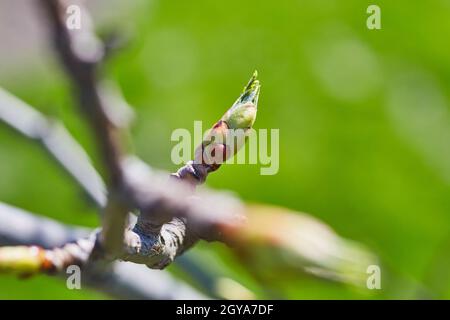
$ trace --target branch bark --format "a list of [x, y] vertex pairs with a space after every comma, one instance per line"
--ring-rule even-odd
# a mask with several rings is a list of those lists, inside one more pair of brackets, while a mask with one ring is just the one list
[[[82, 278], [83, 283], [90, 287], [104, 292], [114, 297], [124, 299], [206, 299], [207, 297], [188, 285], [176, 279], [166, 271], [152, 270], [142, 265], [123, 262], [115, 262], [107, 265], [103, 262], [99, 265], [93, 265], [83, 271]], [[1, 246], [33, 245], [48, 249], [60, 247], [68, 243], [72, 243], [78, 239], [87, 237], [92, 231], [86, 228], [67, 226], [50, 219], [38, 216], [21, 209], [0, 202], [0, 242]]]

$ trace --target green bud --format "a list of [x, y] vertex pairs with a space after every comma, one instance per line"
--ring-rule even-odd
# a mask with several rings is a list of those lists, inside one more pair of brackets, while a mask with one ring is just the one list
[[236, 154], [245, 143], [247, 130], [251, 128], [256, 119], [257, 105], [260, 89], [260, 85], [257, 79], [257, 72], [255, 71], [252, 77], [240, 96], [233, 105], [215, 125], [213, 126], [204, 139], [201, 145], [196, 149], [194, 163], [202, 163], [209, 166], [209, 170], [214, 171], [224, 162], [232, 156]]
[[240, 96], [229, 110], [224, 115], [221, 120], [227, 123], [228, 127], [231, 129], [246, 129], [251, 128], [254, 123], [256, 118], [257, 108], [257, 104], [259, 96], [260, 88], [260, 84], [257, 79], [257, 71], [255, 71], [252, 77]]

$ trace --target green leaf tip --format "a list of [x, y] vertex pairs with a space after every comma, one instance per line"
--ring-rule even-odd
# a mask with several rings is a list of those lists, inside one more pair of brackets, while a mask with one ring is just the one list
[[260, 88], [260, 83], [258, 79], [257, 81], [258, 74], [257, 70], [255, 70], [247, 85], [244, 88], [242, 95], [239, 97], [238, 102], [243, 103], [252, 102], [256, 107], [259, 96]]
[[253, 86], [255, 82], [259, 83], [258, 79], [257, 81], [258, 74], [257, 70], [255, 70], [247, 85], [244, 88], [243, 92], [244, 92], [251, 88], [252, 84]]
[[234, 155], [244, 146], [248, 132], [252, 127], [256, 119], [257, 109], [257, 105], [260, 89], [260, 84], [257, 78], [257, 72], [255, 71], [247, 85], [245, 87], [243, 92], [232, 106], [211, 129], [203, 140], [201, 145], [196, 149], [194, 163], [206, 163], [209, 165], [208, 170], [213, 171], [217, 169], [221, 164]]
[[226, 122], [230, 129], [246, 129], [251, 128], [256, 118], [257, 105], [260, 91], [260, 83], [257, 79], [257, 71], [255, 71], [252, 76], [248, 83], [244, 88], [243, 92], [236, 101], [233, 105], [221, 119]]

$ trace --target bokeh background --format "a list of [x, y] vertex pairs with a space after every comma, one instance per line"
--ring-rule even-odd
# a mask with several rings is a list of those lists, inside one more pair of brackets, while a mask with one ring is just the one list
[[[245, 1], [174, 0], [130, 1], [95, 0], [88, 3], [100, 33], [116, 30], [130, 38], [128, 46], [110, 60], [103, 71], [104, 77], [116, 81], [137, 114], [132, 133], [136, 153], [153, 166], [172, 171], [176, 169], [170, 159], [172, 130], [179, 128], [193, 129], [194, 119], [213, 124], [233, 102], [253, 71], [257, 68], [262, 86], [256, 128], [280, 128], [280, 170], [276, 176], [260, 176], [259, 165], [226, 165], [208, 178], [207, 186], [220, 189], [230, 189], [247, 201], [280, 205], [312, 214], [332, 226], [340, 235], [363, 243], [380, 257], [382, 264], [382, 290], [375, 292], [302, 276], [286, 279], [280, 273], [270, 285], [286, 298], [297, 299], [328, 298], [340, 299], [353, 298], [450, 298], [450, 44], [446, 37], [450, 34], [450, 0], [412, 1], [311, 0]], [[49, 47], [41, 15], [34, 1], [1, 0], [0, 5], [0, 85], [48, 115], [61, 119], [93, 157], [97, 158], [89, 130], [77, 114], [68, 82]], [[0, 200], [69, 223], [94, 227], [98, 225], [96, 213], [69, 178], [53, 163], [41, 148], [0, 123]], [[68, 291], [60, 279], [42, 276], [24, 280], [0, 275], [0, 299], [26, 298], [99, 299], [108, 297], [89, 289]], [[219, 244], [201, 244], [189, 253], [215, 274], [233, 279], [253, 291], [259, 299], [266, 297], [264, 288], [241, 266], [224, 246]], [[366, 9], [372, 3], [381, 7], [382, 30], [368, 30]], [[168, 270], [190, 281], [175, 265]]]

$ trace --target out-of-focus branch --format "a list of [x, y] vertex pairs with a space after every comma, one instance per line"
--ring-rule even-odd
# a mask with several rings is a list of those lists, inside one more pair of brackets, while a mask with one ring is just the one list
[[88, 155], [78, 143], [62, 125], [57, 120], [49, 119], [38, 111], [21, 100], [0, 88], [0, 120], [13, 128], [28, 138], [38, 141], [46, 148], [49, 153], [56, 161], [83, 189], [87, 194], [100, 208], [106, 204], [105, 187], [102, 179], [92, 165]]
[[[168, 272], [148, 269], [144, 266], [125, 262], [117, 262], [98, 267], [94, 264], [85, 269], [82, 274], [82, 280], [86, 285], [118, 298], [131, 299], [201, 299], [208, 298], [186, 284], [174, 278]], [[12, 206], [0, 202], [0, 245], [34, 245], [46, 249], [60, 247], [68, 243], [73, 243], [78, 239], [86, 237], [90, 234], [91, 230], [84, 228], [66, 226], [50, 219], [38, 216]], [[96, 262], [102, 265], [106, 262]], [[38, 252], [37, 247], [34, 251]]]
[[[47, 14], [49, 24], [53, 38], [54, 44], [60, 59], [76, 91], [80, 106], [94, 133], [106, 171], [107, 181], [110, 186], [119, 187], [123, 181], [122, 177], [121, 162], [122, 154], [116, 125], [109, 116], [109, 111], [105, 105], [97, 81], [97, 69], [103, 58], [104, 50], [102, 43], [91, 30], [91, 26], [88, 22], [79, 30], [68, 30], [65, 19], [68, 3], [55, 0], [42, 0], [41, 3], [44, 10]], [[80, 4], [82, 11], [83, 21], [89, 21], [89, 15]]]
[[[379, 265], [377, 257], [361, 244], [343, 238], [327, 225], [321, 221], [307, 214], [290, 210], [285, 208], [266, 205], [248, 205], [246, 210], [249, 223], [237, 228], [227, 228], [224, 232], [226, 237], [231, 241], [244, 265], [248, 267], [252, 272], [272, 276], [278, 272], [286, 272], [290, 270], [296, 274], [300, 270], [323, 279], [346, 283], [362, 287], [366, 287], [367, 269], [370, 265]], [[272, 258], [269, 262], [266, 255], [269, 251]]]
[[111, 255], [121, 250], [126, 222], [129, 209], [124, 198], [124, 190], [127, 188], [121, 163], [123, 156], [119, 128], [113, 117], [111, 108], [106, 105], [107, 101], [97, 80], [97, 69], [104, 58], [104, 45], [94, 34], [88, 13], [81, 5], [84, 24], [80, 30], [68, 30], [66, 23], [66, 10], [69, 4], [63, 1], [51, 0], [41, 0], [42, 6], [47, 15], [55, 47], [68, 76], [72, 83], [78, 97], [80, 109], [84, 114], [89, 123], [97, 141], [97, 145], [101, 155], [107, 179], [108, 199], [104, 212], [103, 227], [101, 237], [101, 244]]
[[[262, 254], [265, 262], [263, 269], [272, 270], [271, 263], [280, 266], [286, 265], [291, 266], [296, 270], [302, 270], [323, 278], [363, 285], [368, 265], [377, 263], [375, 258], [364, 248], [340, 237], [323, 223], [306, 215], [292, 212], [282, 208], [261, 207], [255, 208], [244, 207], [237, 199], [225, 194], [201, 191], [198, 198], [188, 198], [191, 191], [187, 186], [167, 179], [165, 174], [153, 172], [150, 179], [137, 172], [135, 177], [129, 177], [136, 188], [133, 193], [139, 198], [137, 202], [158, 212], [175, 215], [174, 221], [163, 225], [157, 236], [147, 230], [148, 226], [142, 222], [126, 232], [125, 252], [115, 258], [146, 265], [152, 268], [163, 268], [186, 249], [190, 247], [189, 238], [184, 228], [176, 223], [176, 219], [183, 217], [189, 218], [192, 230], [198, 231], [205, 240], [219, 240], [229, 244], [247, 257], [257, 257], [244, 261], [252, 263], [260, 260]], [[80, 263], [80, 256], [87, 257], [67, 244], [62, 248], [71, 260], [63, 260], [63, 265], [70, 263]], [[61, 266], [59, 251], [57, 255], [46, 255], [47, 261], [52, 262], [50, 270]], [[76, 244], [83, 250], [99, 239], [91, 236], [88, 240], [78, 240]], [[245, 213], [249, 214], [247, 223], [243, 223], [241, 219]], [[57, 258], [53, 264], [52, 257]], [[269, 256], [271, 264], [267, 264]]]

